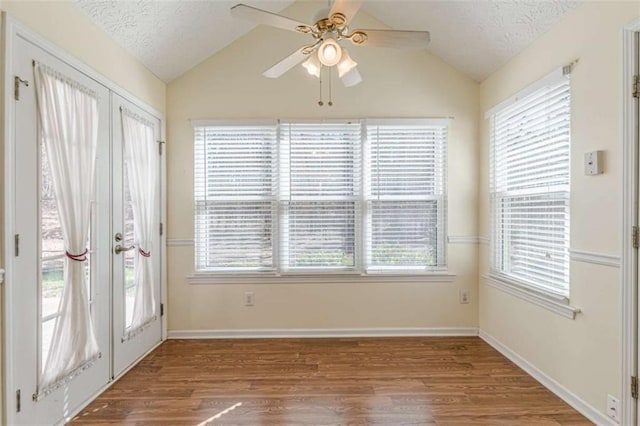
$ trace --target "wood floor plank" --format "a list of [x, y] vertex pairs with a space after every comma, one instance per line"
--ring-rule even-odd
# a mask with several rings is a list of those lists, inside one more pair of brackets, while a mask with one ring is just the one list
[[160, 346], [72, 420], [73, 425], [199, 426], [212, 425], [448, 425], [587, 425], [589, 421], [480, 339], [475, 337], [405, 338], [271, 339], [235, 340], [170, 340]]

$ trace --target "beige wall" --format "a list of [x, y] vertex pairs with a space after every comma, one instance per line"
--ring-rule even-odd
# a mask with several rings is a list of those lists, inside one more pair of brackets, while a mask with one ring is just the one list
[[[623, 26], [640, 15], [640, 5], [636, 2], [587, 2], [564, 18], [561, 22], [482, 83], [480, 88], [481, 114], [527, 85], [557, 68], [574, 60], [580, 59], [571, 76], [572, 111], [571, 248], [619, 256], [621, 245], [621, 157], [622, 153], [621, 138], [621, 31]], [[480, 277], [480, 327], [584, 400], [604, 412], [607, 394], [620, 396], [620, 269], [571, 261], [571, 304], [583, 310], [574, 320], [567, 319], [483, 284], [484, 280]], [[479, 203], [479, 227], [482, 235], [489, 237], [488, 168], [488, 122], [481, 118], [481, 177]], [[606, 150], [605, 174], [593, 177], [585, 176], [583, 170], [583, 154], [593, 150]], [[488, 246], [482, 246], [480, 256], [480, 275], [486, 274], [488, 267]]]
[[[429, 117], [452, 116], [449, 146], [449, 235], [462, 236], [477, 235], [477, 153], [478, 84], [427, 52], [411, 52], [381, 49], [351, 48], [350, 54], [360, 65], [365, 83], [347, 90], [337, 81], [333, 90], [335, 105], [331, 108], [317, 106], [318, 83], [298, 66], [277, 81], [262, 77], [261, 72], [308, 40], [304, 36], [275, 29], [260, 27], [169, 84], [167, 91], [168, 131], [168, 239], [193, 239], [192, 157], [193, 135], [190, 119], [263, 118], [298, 118]], [[477, 246], [470, 244], [449, 245], [449, 270], [458, 275], [454, 283], [366, 283], [312, 284], [190, 285], [185, 278], [193, 272], [193, 247], [169, 247], [169, 330], [288, 328], [455, 327], [477, 327]], [[287, 15], [306, 21], [326, 2], [299, 2], [286, 11]], [[255, 292], [256, 306], [249, 308], [242, 305], [242, 293], [249, 290]], [[471, 305], [459, 305], [458, 292], [462, 288], [470, 290]], [[380, 25], [360, 12], [356, 26]]]
[[[132, 94], [161, 112], [165, 112], [166, 84], [158, 79], [130, 54], [114, 42], [104, 33], [92, 24], [89, 19], [80, 13], [67, 1], [10, 1], [2, 0], [0, 4], [0, 11], [6, 11], [9, 15], [88, 65]], [[3, 418], [2, 401], [2, 386], [0, 386], [0, 424]], [[2, 242], [0, 238], [0, 268], [4, 262]], [[4, 149], [0, 140], [0, 164]], [[0, 325], [2, 318], [2, 300], [0, 296]], [[2, 209], [2, 198], [0, 198], [0, 220]]]

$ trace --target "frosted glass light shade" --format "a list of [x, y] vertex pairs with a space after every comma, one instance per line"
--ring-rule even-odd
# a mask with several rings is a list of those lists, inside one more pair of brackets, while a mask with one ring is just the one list
[[331, 67], [339, 63], [342, 56], [342, 49], [338, 43], [332, 38], [326, 38], [320, 46], [318, 50], [318, 56], [319, 60], [323, 65]]
[[350, 71], [358, 65], [349, 55], [346, 49], [342, 48], [342, 56], [341, 60], [337, 63], [338, 74], [340, 78]]
[[309, 56], [309, 58], [301, 65], [306, 69], [309, 74], [318, 78], [320, 77], [321, 67], [322, 65], [319, 60], [316, 51]]

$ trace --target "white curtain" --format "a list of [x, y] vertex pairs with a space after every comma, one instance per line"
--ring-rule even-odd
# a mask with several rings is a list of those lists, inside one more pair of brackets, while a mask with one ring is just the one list
[[134, 221], [134, 245], [136, 246], [134, 270], [135, 296], [131, 323], [125, 337], [130, 337], [156, 317], [156, 301], [154, 293], [154, 280], [153, 257], [158, 254], [152, 252], [154, 237], [158, 231], [156, 227], [156, 217], [158, 206], [156, 197], [158, 169], [158, 154], [153, 125], [130, 111], [121, 109], [125, 160]]
[[64, 286], [51, 344], [39, 385], [39, 393], [44, 393], [88, 367], [100, 355], [89, 310], [86, 270], [91, 204], [94, 188], [96, 153], [98, 133], [98, 102], [96, 94], [76, 82], [41, 64], [35, 64], [36, 89], [40, 124], [40, 134], [46, 150], [53, 182], [66, 253], [64, 268]]

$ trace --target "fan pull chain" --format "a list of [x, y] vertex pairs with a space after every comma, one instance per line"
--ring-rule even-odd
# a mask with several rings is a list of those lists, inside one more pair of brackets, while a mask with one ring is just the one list
[[329, 98], [328, 105], [329, 107], [333, 106], [332, 97], [332, 76], [331, 69], [329, 69]]
[[324, 104], [322, 98], [322, 72], [324, 67], [322, 65], [320, 69], [319, 84], [319, 99], [318, 104], [321, 108]]

